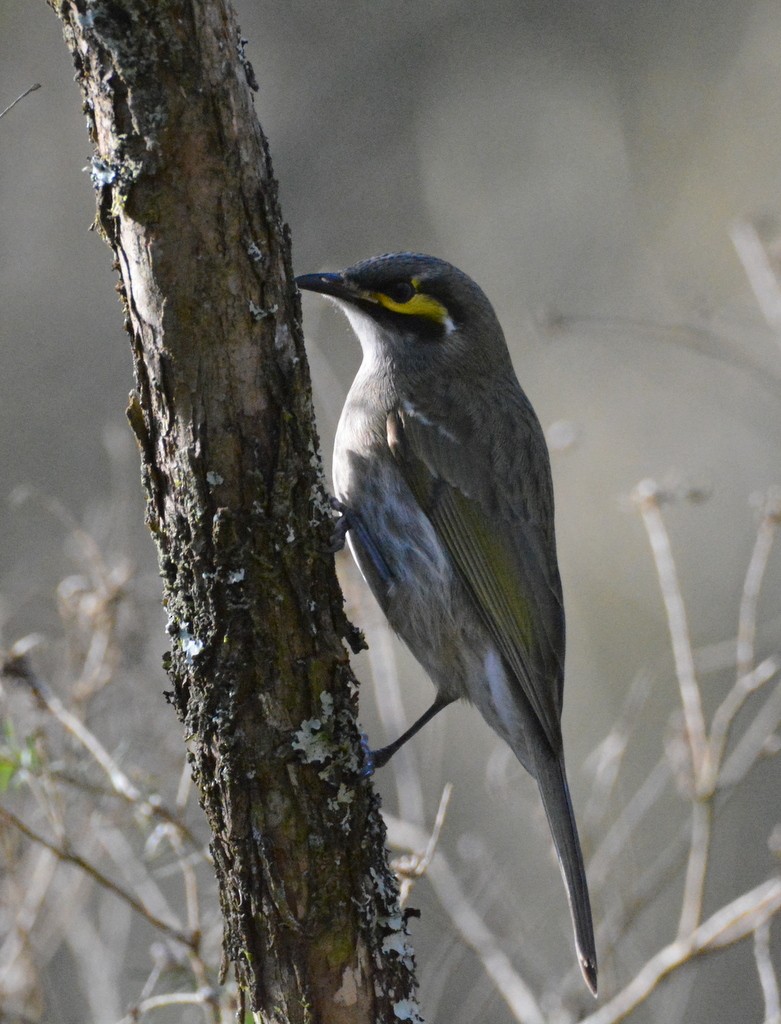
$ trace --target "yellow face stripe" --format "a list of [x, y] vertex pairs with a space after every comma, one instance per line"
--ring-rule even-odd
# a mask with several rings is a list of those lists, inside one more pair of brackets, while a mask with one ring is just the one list
[[447, 309], [437, 300], [430, 296], [417, 291], [420, 281], [416, 278], [411, 281], [412, 286], [416, 289], [416, 294], [406, 302], [400, 303], [381, 292], [370, 292], [369, 297], [390, 311], [408, 315], [422, 317], [444, 325], [449, 321]]

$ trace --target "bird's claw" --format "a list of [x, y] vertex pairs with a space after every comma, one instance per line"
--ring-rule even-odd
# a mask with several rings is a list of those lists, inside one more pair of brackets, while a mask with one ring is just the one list
[[340, 500], [333, 496], [329, 496], [329, 504], [332, 509], [339, 513], [340, 517], [336, 520], [329, 545], [326, 550], [330, 553], [335, 553], [344, 549], [346, 541], [346, 536], [348, 531], [352, 525], [349, 509]]
[[336, 521], [329, 548], [330, 553], [335, 553], [345, 546], [347, 532], [353, 530], [369, 557], [380, 580], [384, 586], [389, 587], [394, 583], [393, 576], [377, 544], [362, 520], [359, 512], [354, 511], [334, 496], [330, 496], [329, 501], [331, 508], [340, 513], [340, 518]]
[[375, 769], [374, 755], [369, 745], [368, 737], [363, 731], [360, 735], [360, 742], [363, 755], [363, 765], [359, 773], [361, 778], [369, 778], [373, 776]]

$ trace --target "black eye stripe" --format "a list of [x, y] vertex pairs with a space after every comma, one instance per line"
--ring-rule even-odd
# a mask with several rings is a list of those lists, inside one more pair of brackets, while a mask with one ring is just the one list
[[383, 289], [384, 294], [394, 302], [404, 304], [410, 301], [416, 293], [415, 288], [407, 281], [400, 281], [389, 285]]

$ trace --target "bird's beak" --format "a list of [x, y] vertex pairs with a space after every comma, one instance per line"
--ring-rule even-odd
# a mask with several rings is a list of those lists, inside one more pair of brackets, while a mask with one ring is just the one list
[[299, 289], [313, 291], [336, 299], [355, 304], [361, 301], [371, 301], [366, 293], [357, 288], [340, 273], [323, 273], [298, 276], [295, 281]]

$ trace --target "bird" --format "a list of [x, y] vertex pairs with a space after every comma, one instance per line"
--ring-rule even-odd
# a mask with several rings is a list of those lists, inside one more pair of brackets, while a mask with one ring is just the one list
[[554, 528], [554, 500], [549, 456], [541, 425], [516, 376], [501, 325], [484, 291], [466, 274], [444, 260], [419, 253], [397, 252], [367, 258], [340, 272], [297, 276], [297, 288], [325, 295], [344, 311], [362, 347], [362, 360], [343, 407], [335, 437], [332, 475], [337, 519], [333, 548], [347, 544], [362, 574], [388, 620], [433, 681], [437, 695], [428, 710], [396, 741], [370, 755], [370, 767], [379, 767], [441, 710], [460, 698], [472, 703], [537, 782], [568, 897], [578, 961], [588, 989], [597, 995], [597, 960], [587, 879], [566, 773], [561, 725], [565, 646], [565, 620]]

